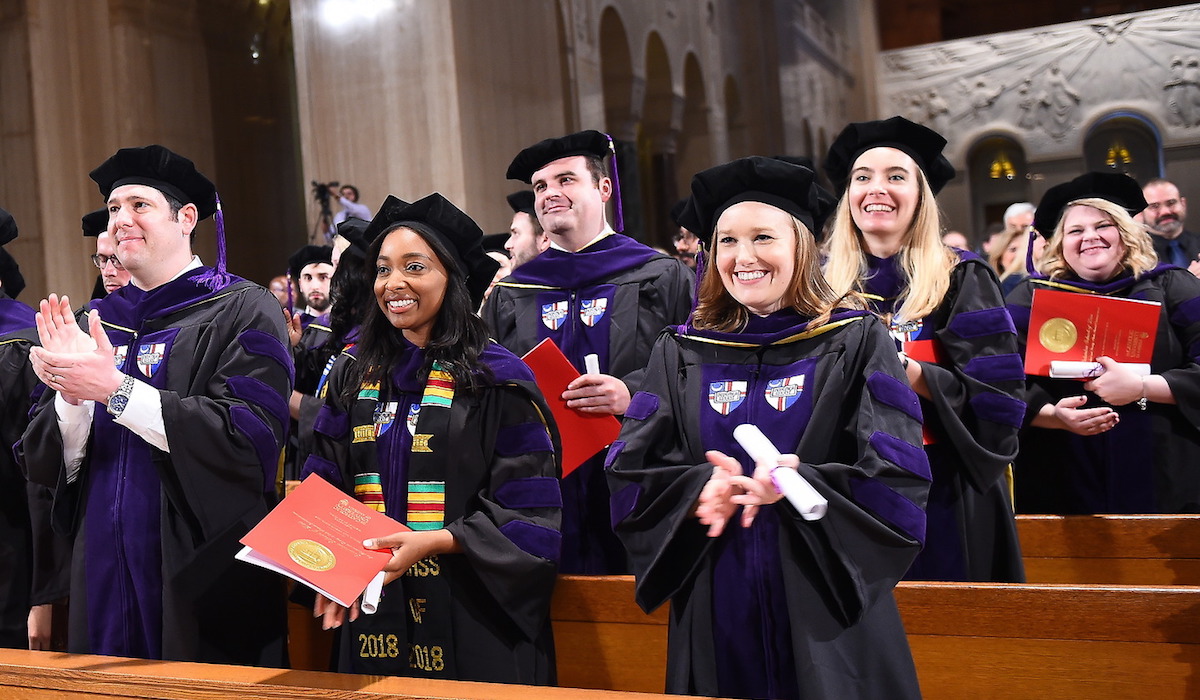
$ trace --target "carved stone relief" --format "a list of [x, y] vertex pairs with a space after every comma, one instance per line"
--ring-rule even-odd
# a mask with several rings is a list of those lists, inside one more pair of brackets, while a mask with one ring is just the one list
[[1200, 3], [1166, 9], [1128, 14], [886, 52], [880, 54], [880, 102], [885, 112], [899, 113], [946, 134], [952, 158], [961, 161], [972, 142], [984, 133], [1004, 131], [1018, 136], [1032, 156], [1049, 157], [1079, 153], [1086, 130], [1097, 119], [1117, 111], [1136, 111], [1157, 124], [1167, 144], [1200, 141]]

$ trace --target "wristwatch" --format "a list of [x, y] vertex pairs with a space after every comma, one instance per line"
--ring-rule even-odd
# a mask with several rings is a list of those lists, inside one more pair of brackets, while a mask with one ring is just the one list
[[127, 406], [133, 389], [135, 381], [133, 377], [129, 375], [123, 375], [123, 379], [120, 385], [107, 399], [107, 410], [114, 418], [120, 416]]

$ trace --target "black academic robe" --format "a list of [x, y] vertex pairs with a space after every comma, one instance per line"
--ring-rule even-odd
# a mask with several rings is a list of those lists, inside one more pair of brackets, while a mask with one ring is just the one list
[[455, 387], [449, 406], [425, 395], [426, 381], [418, 376], [424, 363], [424, 351], [406, 342], [390, 378], [366, 407], [366, 424], [357, 424], [366, 392], [350, 406], [341, 398], [355, 350], [344, 352], [329, 373], [325, 407], [315, 423], [315, 450], [304, 471], [318, 474], [415, 530], [448, 529], [463, 551], [423, 559], [385, 589], [378, 611], [342, 626], [338, 671], [527, 684], [554, 684], [556, 670], [549, 612], [560, 547], [561, 496], [558, 483], [557, 432], [527, 366], [495, 343], [479, 359], [494, 376], [476, 394]]
[[[866, 312], [839, 312], [828, 324], [809, 331], [803, 319], [789, 310], [752, 320], [744, 333], [721, 334], [683, 327], [665, 332], [654, 348], [645, 381], [626, 413], [620, 437], [608, 453], [613, 518], [637, 579], [636, 600], [646, 612], [671, 601], [666, 692], [733, 697], [812, 698], [919, 698], [916, 674], [892, 591], [920, 548], [926, 534], [924, 511], [930, 476], [927, 458], [920, 447], [920, 405], [905, 379], [891, 340], [882, 325]], [[699, 494], [714, 470], [704, 453], [714, 448], [738, 459], [748, 474], [754, 466], [731, 434], [742, 423], [756, 424], [780, 450], [800, 456], [799, 473], [830, 502], [824, 519], [805, 521], [786, 500], [764, 507], [750, 528], [741, 528], [739, 514], [720, 537], [710, 538], [693, 514]]]
[[1064, 514], [1116, 513], [1200, 513], [1200, 281], [1185, 270], [1164, 264], [1136, 279], [1126, 273], [1105, 284], [1089, 283], [1075, 278], [1054, 280], [1037, 277], [1025, 280], [1007, 299], [1023, 351], [1026, 346], [1033, 293], [1040, 288], [1158, 302], [1162, 304], [1150, 370], [1164, 377], [1176, 398], [1176, 405], [1150, 403], [1144, 412], [1135, 403], [1114, 407], [1121, 419], [1114, 428], [1099, 435], [1082, 436], [1063, 430], [1035, 428], [1029, 424], [1040, 408], [1067, 396], [1087, 395], [1089, 406], [1107, 405], [1098, 397], [1084, 390], [1078, 380], [1056, 380], [1033, 376], [1028, 377], [1026, 427], [1021, 434], [1021, 451], [1016, 464], [1017, 507], [1020, 512]]
[[27, 419], [31, 392], [38, 383], [27, 360], [29, 349], [36, 341], [33, 309], [0, 293], [0, 647], [27, 648], [26, 622], [31, 602], [31, 579], [33, 572], [33, 553], [31, 516], [25, 480], [12, 455], [11, 446], [19, 440]]
[[[579, 372], [585, 372], [585, 355], [597, 354], [600, 372], [623, 379], [632, 395], [638, 390], [654, 340], [665, 327], [684, 322], [691, 310], [694, 274], [681, 263], [621, 234], [612, 234], [573, 254], [552, 247], [496, 284], [481, 313], [499, 344], [522, 356], [543, 340], [551, 337]], [[627, 572], [624, 552], [611, 529], [601, 455], [597, 455], [563, 479], [563, 573], [614, 574]]]
[[[1010, 465], [1017, 452], [1017, 435], [1026, 407], [1019, 397], [1025, 378], [1013, 323], [1006, 310], [993, 270], [979, 257], [959, 249], [960, 260], [950, 273], [950, 285], [940, 305], [915, 324], [892, 321], [890, 329], [898, 347], [905, 346], [922, 364], [923, 376], [933, 399], [922, 399], [925, 447], [934, 474], [927, 509], [929, 537], [906, 580], [1025, 581], [1009, 486]], [[862, 285], [873, 311], [887, 318], [902, 304], [903, 279], [897, 268], [899, 256], [883, 259], [867, 256], [869, 272]]]
[[241, 537], [273, 507], [278, 458], [287, 429], [287, 400], [292, 386], [292, 364], [278, 302], [260, 286], [237, 278], [213, 291], [196, 280], [209, 269], [199, 268], [148, 292], [131, 285], [95, 302], [121, 370], [158, 390], [169, 453], [158, 450], [131, 431], [115, 423], [102, 405], [96, 406], [86, 453], [77, 479], [68, 481], [52, 391], [47, 391], [36, 408], [18, 451], [29, 479], [54, 488], [54, 527], [73, 536], [69, 651], [176, 660], [278, 666], [286, 664], [286, 614], [283, 584], [276, 575], [234, 560]]
[[285, 453], [283, 479], [288, 480], [298, 479], [304, 463], [311, 451], [311, 428], [317, 412], [323, 402], [315, 397], [320, 382], [329, 362], [337, 353], [325, 346], [331, 334], [328, 314], [312, 318], [304, 325], [300, 341], [292, 350], [295, 369], [295, 381], [294, 390], [302, 395], [299, 419], [292, 419], [288, 443]]

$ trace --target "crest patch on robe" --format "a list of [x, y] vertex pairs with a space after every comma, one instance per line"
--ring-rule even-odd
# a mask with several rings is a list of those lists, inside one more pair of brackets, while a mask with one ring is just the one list
[[136, 363], [139, 370], [146, 378], [151, 378], [158, 369], [165, 358], [166, 343], [151, 343], [140, 345], [136, 359]]
[[740, 406], [747, 394], [747, 381], [720, 381], [710, 383], [709, 388], [708, 400], [711, 407], [722, 415], [727, 415]]
[[410, 436], [415, 436], [415, 430], [420, 411], [420, 404], [414, 403], [409, 405], [410, 406], [406, 421], [407, 428], [409, 432]]
[[608, 298], [600, 298], [590, 300], [583, 300], [581, 304], [580, 317], [583, 323], [592, 328], [606, 313]]
[[889, 326], [889, 331], [894, 340], [900, 343], [911, 342], [919, 337], [923, 326], [923, 320], [909, 321], [900, 321], [893, 319]]
[[805, 378], [804, 374], [790, 377], [769, 380], [764, 392], [764, 397], [770, 406], [779, 411], [785, 411], [793, 405], [803, 392]]
[[114, 361], [115, 365], [118, 369], [123, 366], [127, 357], [128, 349], [128, 345], [122, 345], [114, 348]]
[[563, 324], [568, 312], [568, 301], [561, 301], [548, 304], [541, 305], [541, 319], [544, 325], [551, 330], [558, 330]]
[[395, 419], [398, 403], [393, 401], [380, 404], [376, 409], [374, 415], [374, 426], [376, 438], [380, 437], [389, 430]]

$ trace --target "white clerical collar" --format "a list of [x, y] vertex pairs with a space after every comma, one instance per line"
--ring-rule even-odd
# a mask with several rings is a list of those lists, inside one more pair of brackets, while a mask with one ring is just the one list
[[610, 235], [616, 233], [606, 221], [603, 231], [594, 238], [576, 251], [571, 251], [558, 244], [551, 239], [549, 247], [562, 251], [570, 253], [580, 252]]
[[184, 275], [184, 274], [200, 267], [203, 265], [198, 255], [193, 255], [191, 261], [168, 281], [173, 281]]

